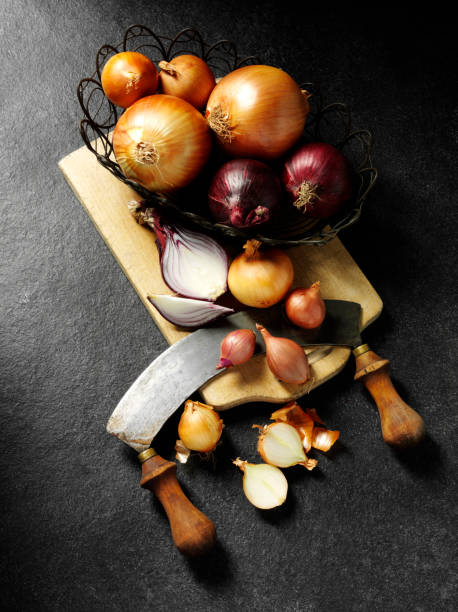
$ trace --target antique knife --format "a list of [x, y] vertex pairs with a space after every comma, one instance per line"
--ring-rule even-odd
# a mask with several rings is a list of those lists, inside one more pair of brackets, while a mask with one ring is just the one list
[[[281, 305], [264, 310], [249, 310], [233, 314], [207, 327], [192, 333], [170, 347], [152, 362], [129, 388], [116, 407], [107, 424], [107, 431], [126, 443], [138, 452], [142, 467], [141, 486], [153, 490], [163, 504], [169, 518], [175, 543], [185, 554], [197, 554], [210, 548], [216, 538], [213, 523], [195, 508], [182, 492], [175, 475], [176, 464], [159, 457], [150, 446], [157, 433], [178, 407], [204, 384], [225, 370], [216, 370], [222, 340], [231, 330], [243, 328], [251, 329], [258, 335], [255, 323], [261, 323], [275, 336], [287, 337], [301, 345], [317, 347], [346, 346], [352, 348], [356, 361], [356, 379], [362, 381], [373, 397], [379, 409], [383, 439], [390, 445], [404, 447], [418, 443], [425, 433], [424, 420], [399, 397], [388, 374], [389, 360], [381, 358], [362, 342], [360, 333], [361, 305], [355, 302], [338, 300], [326, 300], [326, 316], [320, 328], [309, 332], [293, 325], [288, 321]], [[309, 355], [311, 362], [323, 355], [323, 350], [318, 348]], [[263, 342], [257, 345], [257, 351], [262, 352]]]

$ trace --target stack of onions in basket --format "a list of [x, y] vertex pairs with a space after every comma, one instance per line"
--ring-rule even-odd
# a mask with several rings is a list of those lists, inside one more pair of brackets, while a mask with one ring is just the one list
[[266, 224], [292, 202], [297, 209], [314, 219], [332, 216], [351, 196], [353, 184], [350, 166], [340, 151], [326, 143], [299, 143], [309, 110], [308, 95], [284, 70], [266, 65], [245, 66], [230, 72], [216, 84], [213, 73], [203, 60], [193, 55], [184, 55], [159, 63], [160, 73], [148, 58], [137, 52], [123, 52], [110, 58], [102, 73], [102, 85], [108, 98], [126, 109], [117, 122], [113, 136], [113, 146], [116, 159], [126, 177], [135, 181], [152, 192], [173, 193], [191, 184], [205, 169], [212, 151], [213, 140], [226, 158], [213, 174], [208, 193], [208, 213], [217, 222], [243, 229]]

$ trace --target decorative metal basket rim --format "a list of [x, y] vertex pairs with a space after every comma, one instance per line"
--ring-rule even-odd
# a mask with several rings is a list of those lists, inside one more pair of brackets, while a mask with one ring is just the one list
[[169, 61], [175, 56], [186, 52], [198, 55], [210, 65], [217, 77], [245, 65], [262, 63], [256, 56], [240, 58], [234, 43], [228, 40], [221, 40], [211, 45], [205, 42], [197, 29], [185, 28], [172, 38], [156, 34], [145, 25], [135, 24], [126, 29], [122, 42], [115, 45], [104, 45], [97, 51], [95, 72], [79, 82], [77, 90], [78, 100], [85, 116], [80, 123], [80, 133], [85, 144], [101, 164], [120, 180], [133, 188], [150, 205], [165, 209], [179, 220], [188, 221], [213, 234], [239, 241], [255, 238], [270, 246], [292, 247], [305, 244], [324, 245], [332, 239], [342, 230], [352, 225], [359, 219], [363, 205], [377, 178], [377, 171], [372, 162], [373, 137], [368, 129], [353, 129], [350, 110], [345, 103], [333, 103], [324, 105], [319, 89], [311, 83], [302, 83], [301, 86], [312, 92], [312, 107], [307, 119], [305, 130], [308, 140], [329, 141], [322, 136], [322, 127], [334, 113], [341, 122], [345, 131], [334, 145], [341, 149], [355, 142], [361, 148], [362, 158], [354, 171], [360, 182], [356, 195], [346, 208], [332, 218], [314, 221], [300, 236], [281, 237], [266, 233], [265, 227], [243, 230], [219, 223], [193, 211], [183, 209], [175, 195], [152, 192], [125, 176], [115, 159], [110, 135], [118, 119], [118, 108], [105, 97], [101, 84], [101, 72], [105, 61], [112, 55], [121, 51], [136, 50], [149, 55], [156, 63], [162, 59]]

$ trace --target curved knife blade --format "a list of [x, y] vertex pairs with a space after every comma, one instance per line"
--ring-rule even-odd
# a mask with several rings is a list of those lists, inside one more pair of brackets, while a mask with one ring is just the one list
[[[326, 300], [326, 318], [319, 330], [311, 333], [294, 326], [288, 321], [280, 306], [261, 311], [257, 310], [239, 312], [219, 321], [208, 327], [195, 331], [170, 347], [155, 359], [136, 380], [121, 399], [107, 423], [107, 431], [140, 452], [149, 447], [152, 441], [163, 425], [179, 406], [204, 384], [225, 370], [215, 370], [220, 354], [220, 343], [229, 332], [243, 328], [251, 329], [258, 335], [255, 323], [262, 323], [273, 335], [291, 338], [302, 346], [356, 346], [360, 341], [361, 305], [354, 302], [335, 300]], [[257, 342], [256, 352], [262, 352], [264, 348], [263, 342]]]

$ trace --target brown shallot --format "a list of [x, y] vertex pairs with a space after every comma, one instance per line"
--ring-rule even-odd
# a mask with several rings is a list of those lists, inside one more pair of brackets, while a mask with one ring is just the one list
[[304, 351], [297, 343], [290, 339], [272, 336], [268, 330], [260, 324], [256, 324], [256, 327], [263, 337], [266, 348], [266, 358], [269, 368], [278, 379], [284, 382], [292, 384], [302, 384], [306, 382], [310, 379], [310, 368], [307, 356]]
[[227, 368], [244, 363], [250, 359], [254, 353], [256, 342], [256, 337], [254, 331], [247, 329], [237, 329], [226, 335], [221, 344], [221, 351], [220, 360], [216, 367], [218, 369]]
[[321, 325], [326, 315], [326, 307], [320, 293], [320, 282], [318, 281], [307, 288], [298, 288], [292, 291], [288, 296], [285, 302], [285, 308], [286, 314], [289, 320], [296, 325], [306, 329], [315, 329]]

